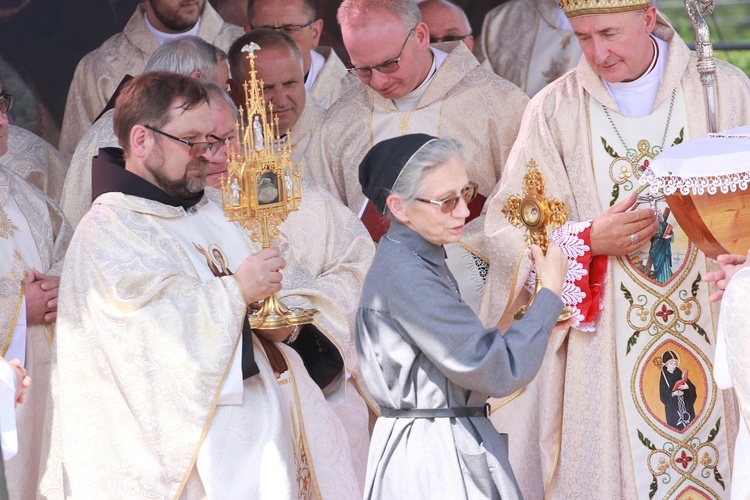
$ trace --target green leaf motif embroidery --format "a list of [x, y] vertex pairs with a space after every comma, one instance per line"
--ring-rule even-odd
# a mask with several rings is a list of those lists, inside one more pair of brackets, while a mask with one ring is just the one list
[[724, 490], [726, 490], [724, 480], [723, 482], [723, 478], [717, 469], [714, 469], [714, 477], [717, 482], [721, 485]]
[[656, 493], [658, 488], [658, 482], [655, 475], [654, 477], [653, 475], [653, 479], [650, 485], [649, 492], [649, 499], [652, 499]]
[[640, 430], [637, 430], [637, 434], [640, 441], [648, 448], [653, 451], [655, 451], [656, 447], [652, 444], [650, 440], [644, 436]]
[[678, 137], [673, 141], [672, 146], [675, 146], [682, 143], [684, 139], [684, 127], [680, 129], [680, 131]]
[[626, 349], [626, 356], [631, 351], [631, 347], [635, 346], [638, 340], [639, 335], [642, 331], [634, 331], [633, 335], [629, 338]]
[[633, 299], [631, 294], [628, 289], [627, 289], [623, 283], [621, 283], [621, 287], [620, 288], [624, 295], [624, 296], [629, 302], [632, 307], [633, 304]]
[[612, 147], [608, 145], [604, 137], [600, 137], [605, 150], [609, 155], [616, 159], [621, 157], [613, 150], [613, 148]]
[[711, 345], [711, 343], [705, 330], [699, 325], [695, 323], [691, 324], [691, 325], [696, 332], [702, 337], [703, 337], [706, 342], [710, 345]]
[[709, 433], [707, 440], [707, 442], [711, 442], [717, 435], [720, 428], [720, 426], [721, 418], [719, 418], [716, 423], [714, 427]]
[[691, 289], [692, 296], [695, 298], [697, 295], [699, 288], [699, 287], [701, 280], [701, 275], [699, 272], [696, 278], [692, 284]]
[[619, 196], [620, 188], [618, 184], [615, 184], [612, 191], [612, 198], [609, 204], [611, 207], [616, 202]]

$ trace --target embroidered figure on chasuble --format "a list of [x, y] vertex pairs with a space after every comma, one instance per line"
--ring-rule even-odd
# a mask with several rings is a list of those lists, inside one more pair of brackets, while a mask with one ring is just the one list
[[[715, 345], [716, 311], [708, 301], [709, 290], [700, 277], [716, 267], [689, 239], [671, 213], [661, 193], [653, 194], [639, 181], [650, 162], [665, 149], [707, 133], [702, 90], [694, 56], [666, 22], [658, 16], [653, 33], [654, 58], [648, 78], [653, 80], [653, 106], [642, 113], [632, 113], [633, 105], [620, 91], [616, 84], [605, 83], [584, 57], [575, 69], [537, 94], [527, 108], [518, 139], [508, 161], [507, 179], [487, 209], [486, 232], [492, 243], [488, 283], [480, 310], [486, 323], [495, 322], [518, 295], [529, 272], [520, 231], [508, 225], [499, 210], [509, 195], [517, 191], [529, 160], [535, 159], [552, 195], [570, 208], [569, 223], [551, 236], [568, 254], [571, 266], [564, 302], [577, 313], [577, 323], [567, 334], [553, 337], [539, 376], [522, 391], [505, 400], [493, 401], [492, 419], [499, 431], [511, 434], [511, 461], [525, 495], [580, 498], [682, 498], [689, 493], [696, 498], [723, 498], [731, 490], [731, 445], [737, 425], [732, 394], [717, 389], [712, 374]], [[750, 81], [736, 67], [718, 61], [720, 128], [725, 129], [750, 121], [749, 101]], [[592, 227], [619, 210], [629, 220], [642, 220], [641, 230], [619, 236], [623, 250], [617, 257], [592, 253]], [[571, 2], [566, 11], [570, 14], [586, 2]], [[630, 10], [647, 8], [631, 2]], [[588, 22], [601, 16], [580, 17]], [[622, 16], [648, 15], [628, 12]], [[668, 391], [661, 384], [672, 384]]]

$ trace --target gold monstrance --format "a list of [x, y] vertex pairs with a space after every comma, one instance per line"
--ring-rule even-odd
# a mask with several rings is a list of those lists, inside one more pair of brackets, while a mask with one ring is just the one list
[[[547, 228], [551, 226], [558, 227], [566, 222], [568, 215], [567, 208], [563, 202], [557, 199], [545, 197], [545, 182], [541, 174], [538, 170], [536, 162], [532, 158], [527, 165], [528, 171], [523, 179], [523, 196], [511, 195], [502, 208], [502, 212], [514, 227], [526, 226], [525, 241], [527, 247], [535, 243], [546, 253], [548, 246], [548, 233]], [[537, 274], [534, 294], [528, 304], [520, 308], [513, 317], [520, 320], [531, 305], [536, 294], [541, 288], [541, 282]], [[571, 317], [572, 311], [565, 308], [557, 320], [562, 321]]]
[[[257, 44], [251, 43], [242, 48], [250, 64], [250, 80], [245, 82], [245, 106], [240, 108], [240, 116], [236, 126], [238, 145], [230, 150], [226, 177], [222, 177], [222, 198], [224, 215], [231, 221], [236, 221], [250, 231], [253, 241], [260, 241], [263, 248], [270, 248], [272, 239], [279, 235], [278, 226], [285, 221], [290, 212], [297, 210], [301, 202], [301, 178], [298, 166], [292, 166], [289, 131], [283, 139], [279, 133], [278, 116], [270, 124], [266, 116], [272, 116], [273, 105], [269, 102], [267, 115], [262, 81], [258, 80], [254, 62], [256, 57], [254, 52], [261, 49]], [[265, 299], [260, 309], [250, 312], [248, 319], [252, 328], [269, 329], [310, 323], [318, 309], [286, 308], [274, 294]]]

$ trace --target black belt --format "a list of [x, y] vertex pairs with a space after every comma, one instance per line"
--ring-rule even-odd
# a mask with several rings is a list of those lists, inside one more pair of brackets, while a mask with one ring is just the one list
[[477, 417], [489, 417], [490, 413], [490, 406], [487, 402], [484, 406], [478, 407], [434, 408], [436, 409], [404, 409], [380, 408], [380, 416], [387, 418], [454, 418]]

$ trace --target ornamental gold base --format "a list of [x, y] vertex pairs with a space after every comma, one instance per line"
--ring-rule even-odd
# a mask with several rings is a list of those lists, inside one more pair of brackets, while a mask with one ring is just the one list
[[288, 308], [278, 300], [275, 293], [264, 300], [260, 308], [249, 313], [248, 318], [251, 328], [256, 329], [275, 329], [290, 326], [308, 324], [312, 322], [314, 317], [319, 311], [314, 309]]
[[[537, 275], [536, 279], [534, 292], [529, 302], [525, 305], [520, 308], [514, 315], [514, 320], [519, 320], [524, 317], [525, 314], [528, 309], [533, 303], [536, 295], [542, 288], [541, 281]], [[559, 322], [565, 321], [572, 317], [573, 313], [570, 309], [564, 307], [557, 320]]]

